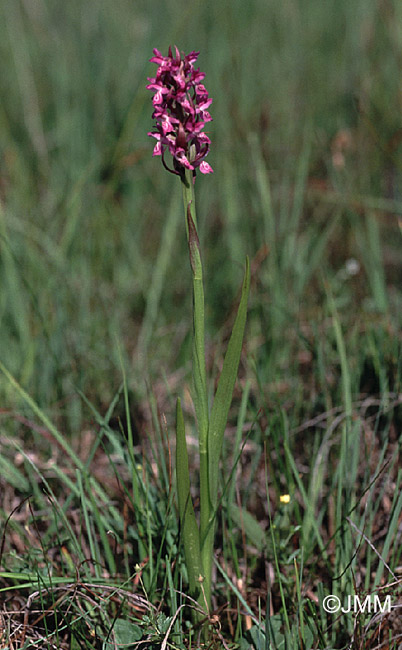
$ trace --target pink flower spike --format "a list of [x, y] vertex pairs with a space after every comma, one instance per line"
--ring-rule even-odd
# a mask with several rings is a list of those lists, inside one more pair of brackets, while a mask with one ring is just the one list
[[[165, 168], [179, 175], [183, 173], [185, 168], [194, 171], [199, 167], [202, 174], [207, 174], [213, 171], [210, 165], [204, 161], [209, 151], [210, 139], [203, 131], [205, 124], [212, 119], [207, 109], [211, 106], [212, 100], [202, 82], [206, 76], [199, 68], [195, 69], [194, 65], [200, 53], [192, 50], [187, 56], [180, 52], [178, 47], [169, 47], [168, 54], [165, 58], [157, 48], [153, 50], [154, 56], [149, 60], [158, 66], [155, 77], [149, 77], [147, 88], [154, 93], [152, 101], [154, 109], [152, 117], [155, 121], [154, 130], [147, 134], [158, 141], [154, 148], [153, 155], [160, 155]], [[167, 150], [172, 155], [174, 169], [170, 169], [163, 159]]]

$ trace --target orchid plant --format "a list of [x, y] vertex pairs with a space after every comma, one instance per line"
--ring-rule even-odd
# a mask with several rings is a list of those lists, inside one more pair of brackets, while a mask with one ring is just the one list
[[[164, 167], [179, 177], [182, 185], [186, 228], [193, 285], [193, 399], [195, 408], [199, 440], [200, 481], [200, 520], [197, 524], [190, 488], [190, 480], [184, 418], [180, 398], [176, 402], [176, 471], [179, 517], [188, 577], [190, 595], [198, 600], [199, 605], [209, 613], [211, 605], [211, 582], [214, 553], [214, 540], [216, 516], [218, 507], [219, 465], [225, 430], [240, 358], [246, 320], [250, 279], [249, 262], [246, 258], [246, 267], [239, 307], [211, 409], [208, 402], [204, 336], [204, 302], [203, 271], [197, 227], [194, 188], [197, 169], [203, 174], [213, 173], [212, 168], [205, 159], [209, 152], [211, 142], [204, 130], [205, 125], [212, 120], [208, 110], [212, 102], [203, 83], [205, 74], [193, 67], [200, 53], [193, 51], [186, 55], [169, 47], [168, 56], [163, 56], [156, 48], [150, 61], [158, 65], [156, 76], [148, 79], [147, 88], [154, 91], [153, 100], [155, 127], [148, 135], [156, 139], [153, 155], [160, 156]], [[166, 160], [167, 153], [171, 156]]]

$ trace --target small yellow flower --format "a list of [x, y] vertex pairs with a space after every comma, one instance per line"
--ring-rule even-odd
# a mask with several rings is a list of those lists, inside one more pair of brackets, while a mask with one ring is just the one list
[[280, 502], [286, 504], [290, 502], [290, 496], [289, 494], [285, 494], [280, 496]]

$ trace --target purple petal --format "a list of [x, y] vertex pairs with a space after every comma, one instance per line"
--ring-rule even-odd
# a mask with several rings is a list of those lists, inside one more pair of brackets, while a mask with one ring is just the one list
[[162, 89], [159, 89], [155, 94], [152, 101], [154, 106], [162, 103], [164, 100], [163, 95], [164, 97], [164, 93]]
[[190, 64], [193, 64], [197, 59], [200, 53], [200, 52], [193, 51], [189, 53], [185, 58]]
[[201, 119], [204, 123], [212, 121], [212, 118], [209, 112], [207, 111], [201, 111], [200, 113], [200, 117]]
[[210, 144], [211, 142], [209, 137], [203, 132], [197, 135], [197, 138], [198, 142]]
[[191, 115], [194, 115], [195, 113], [194, 107], [186, 97], [184, 100], [180, 102], [181, 105], [184, 110]]
[[199, 166], [199, 168], [200, 172], [204, 174], [213, 173], [213, 170], [211, 166], [205, 161], [203, 161]]
[[212, 97], [201, 103], [197, 103], [197, 112], [201, 112], [206, 111], [206, 110], [211, 104], [213, 100], [212, 101]]
[[153, 50], [154, 55], [150, 60], [150, 62], [154, 62], [158, 64], [160, 64], [164, 61], [165, 57], [155, 48]]
[[205, 77], [205, 73], [202, 72], [201, 73], [199, 69], [197, 71], [193, 72], [192, 76], [192, 80], [194, 84], [197, 84], [202, 81]]
[[176, 151], [175, 157], [178, 162], [185, 167], [190, 170], [193, 170], [194, 168], [187, 159], [183, 150], [178, 150], [180, 151]]
[[154, 147], [153, 152], [153, 156], [163, 155], [162, 154], [162, 146], [160, 142], [157, 142]]
[[174, 123], [177, 124], [178, 120], [165, 114], [162, 118], [161, 125], [164, 134], [174, 131]]

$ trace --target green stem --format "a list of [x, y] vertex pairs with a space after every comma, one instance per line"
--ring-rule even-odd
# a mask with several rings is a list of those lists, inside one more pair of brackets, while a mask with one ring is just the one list
[[[205, 319], [204, 304], [203, 273], [198, 236], [192, 171], [186, 170], [182, 177], [183, 199], [186, 218], [186, 226], [193, 280], [193, 327], [194, 331], [193, 352], [194, 402], [198, 426], [200, 463], [200, 540], [205, 540], [206, 538], [212, 512], [209, 488], [208, 463], [208, 435], [209, 421], [208, 400], [206, 376], [204, 323]], [[213, 545], [201, 543], [201, 554], [203, 570], [203, 593], [200, 597], [200, 605], [204, 608], [210, 609], [212, 560]]]
[[185, 170], [181, 177], [183, 197], [184, 212], [185, 216], [187, 237], [188, 237], [187, 212], [188, 205], [190, 204], [191, 215], [196, 228], [198, 228], [196, 214], [195, 199], [193, 179], [191, 170]]

